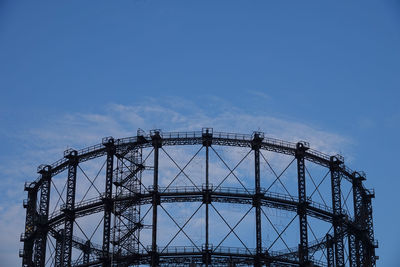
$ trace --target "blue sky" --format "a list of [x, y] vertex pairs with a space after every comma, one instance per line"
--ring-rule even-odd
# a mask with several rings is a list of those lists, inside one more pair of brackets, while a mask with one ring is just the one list
[[380, 243], [378, 266], [395, 266], [395, 255], [400, 252], [398, 222], [400, 218], [397, 195], [400, 183], [397, 166], [400, 130], [400, 5], [398, 1], [135, 1], [63, 1], [4, 1], [0, 2], [0, 151], [0, 171], [4, 189], [0, 194], [0, 231], [10, 224], [17, 225], [7, 236], [16, 240], [11, 246], [0, 245], [0, 259], [10, 264], [17, 262], [18, 238], [23, 229], [21, 203], [24, 196], [23, 181], [35, 179], [36, 165], [56, 161], [67, 146], [81, 147], [93, 144], [106, 135], [122, 136], [134, 135], [138, 127], [170, 130], [210, 126], [222, 131], [240, 130], [245, 133], [260, 129], [269, 134], [286, 139], [305, 138], [326, 152], [337, 151], [342, 153], [352, 168], [365, 171], [368, 176], [367, 186], [375, 188], [377, 197], [374, 203], [376, 236]]

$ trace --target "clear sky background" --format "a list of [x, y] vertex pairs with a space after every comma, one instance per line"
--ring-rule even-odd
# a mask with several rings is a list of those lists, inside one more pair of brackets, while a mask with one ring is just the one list
[[251, 131], [260, 129], [269, 134], [286, 139], [304, 138], [326, 152], [337, 151], [342, 153], [350, 167], [367, 172], [367, 187], [376, 189], [376, 198], [374, 202], [375, 232], [380, 244], [378, 266], [396, 266], [400, 251], [399, 202], [400, 182], [398, 161], [400, 128], [400, 2], [395, 0], [369, 1], [152, 1], [10, 1], [0, 0], [0, 168], [0, 261], [8, 266], [18, 266], [19, 235], [23, 230], [24, 211], [22, 207], [23, 181], [36, 179], [36, 166], [56, 161], [68, 146], [79, 148], [100, 142], [102, 136], [122, 137], [135, 134], [138, 127], [149, 129], [158, 127], [168, 130], [199, 129], [203, 126], [209, 126], [221, 131]]

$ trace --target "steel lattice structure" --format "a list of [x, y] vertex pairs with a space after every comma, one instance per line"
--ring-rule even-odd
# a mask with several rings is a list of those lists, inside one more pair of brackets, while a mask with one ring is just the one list
[[[377, 258], [374, 250], [378, 247], [374, 235], [371, 200], [375, 192], [364, 187], [365, 174], [348, 169], [340, 155], [330, 156], [310, 148], [308, 142], [293, 143], [266, 137], [259, 131], [250, 135], [214, 132], [212, 128], [203, 128], [203, 131], [166, 133], [154, 129], [147, 134], [140, 130], [136, 136], [122, 139], [104, 138], [101, 143], [81, 150], [65, 150], [63, 158], [51, 165], [41, 165], [38, 169], [39, 177], [33, 182], [24, 184], [28, 196], [24, 203], [26, 213], [25, 232], [20, 236], [24, 247], [19, 251], [23, 266], [247, 266], [375, 266]], [[295, 215], [282, 230], [273, 222], [267, 210], [280, 210]], [[241, 149], [247, 153], [231, 168], [218, 148]], [[195, 154], [188, 157], [184, 154], [185, 164], [180, 166], [167, 149], [172, 150], [179, 147], [194, 147]], [[274, 169], [267, 154], [289, 157], [290, 163], [278, 174]], [[219, 160], [229, 173], [219, 182], [211, 171], [216, 165], [211, 156]], [[246, 211], [238, 220], [227, 214], [231, 208], [224, 209], [217, 205], [225, 205], [246, 207]], [[103, 161], [94, 178], [89, 177], [82, 166], [98, 160]], [[229, 231], [220, 241], [216, 239], [221, 228], [211, 235], [216, 217]], [[201, 208], [204, 216], [195, 222], [193, 232], [201, 232], [201, 238], [196, 241], [187, 229]], [[239, 178], [236, 170], [252, 154], [254, 159], [246, 166], [252, 173]], [[316, 236], [311, 225], [313, 221], [330, 226], [323, 236]], [[198, 155], [201, 171], [195, 175], [199, 177], [196, 181], [187, 169]], [[299, 218], [295, 237], [291, 234], [295, 247], [288, 247], [285, 232], [296, 225], [295, 218]], [[311, 174], [311, 165], [327, 172], [320, 182], [315, 182]], [[179, 218], [181, 210], [191, 209], [196, 203], [200, 204], [183, 223]], [[173, 175], [163, 169], [167, 158], [177, 168], [178, 174]], [[266, 177], [263, 167], [273, 174], [272, 184], [267, 188], [262, 186]], [[283, 180], [283, 175], [291, 165], [296, 166], [292, 180]], [[167, 219], [179, 230], [170, 238], [165, 238], [171, 228], [166, 229]], [[321, 193], [322, 184], [330, 179], [329, 188], [325, 193]], [[239, 186], [223, 187], [229, 179], [233, 179]], [[238, 229], [251, 216], [252, 222], [245, 225], [242, 236]], [[271, 189], [278, 185], [284, 189], [284, 193], [275, 192]], [[272, 243], [266, 239], [271, 232], [277, 236]], [[286, 189], [294, 185], [297, 194], [292, 194]], [[274, 249], [278, 241], [285, 245], [282, 249]], [[89, 191], [96, 191], [94, 197], [86, 199]], [[318, 194], [325, 203], [318, 203], [314, 198]], [[92, 216], [98, 216], [99, 222], [91, 224]], [[173, 241], [182, 244], [189, 241], [188, 245], [172, 246]], [[179, 178], [185, 180], [183, 185], [175, 186]], [[83, 190], [82, 180], [88, 182], [88, 189]], [[98, 176], [101, 181], [101, 191], [96, 185]], [[330, 205], [322, 199], [329, 194]], [[84, 230], [83, 224], [88, 224], [91, 231]], [[346, 185], [350, 190], [348, 194], [343, 193]], [[236, 244], [236, 246], [221, 246], [224, 244]], [[312, 192], [307, 191], [313, 183]], [[161, 212], [166, 219], [161, 219]], [[314, 257], [319, 253], [321, 258]], [[96, 236], [99, 243], [94, 242]]]

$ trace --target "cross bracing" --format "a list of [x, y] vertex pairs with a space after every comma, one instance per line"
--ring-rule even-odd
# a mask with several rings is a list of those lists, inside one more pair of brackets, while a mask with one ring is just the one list
[[[263, 133], [255, 132], [251, 135], [214, 132], [210, 127], [198, 132], [164, 133], [156, 129], [147, 134], [140, 132], [134, 137], [115, 139], [111, 137], [105, 138], [101, 144], [78, 150], [67, 150], [64, 158], [52, 164], [39, 167], [39, 178], [25, 186], [29, 198], [23, 203], [27, 210], [25, 232], [21, 237], [25, 247], [20, 251], [24, 266], [247, 266], [362, 266], [375, 266], [377, 243], [374, 238], [371, 200], [375, 194], [364, 187], [365, 174], [353, 171], [345, 165], [342, 156], [330, 156], [312, 149], [307, 142], [293, 143], [265, 137]], [[92, 175], [81, 166], [104, 157], [102, 167]], [[90, 185], [85, 193], [79, 191], [79, 175], [83, 175]], [[283, 155], [289, 159], [279, 169], [274, 163], [274, 155]], [[223, 152], [225, 148], [239, 148], [243, 151], [236, 156]], [[287, 213], [286, 219], [276, 219], [270, 213], [275, 210]], [[178, 147], [193, 147], [192, 154], [182, 154]], [[216, 179], [215, 169], [225, 169], [225, 173]], [[270, 176], [270, 184], [264, 187], [266, 169]], [[98, 218], [96, 222], [85, 228], [88, 218]], [[248, 224], [252, 224], [254, 237], [249, 237]], [[315, 165], [322, 169], [321, 173], [313, 173]], [[330, 188], [323, 189], [326, 180], [330, 180]], [[64, 187], [60, 186], [62, 176], [66, 176]], [[165, 170], [166, 161], [174, 167]], [[317, 226], [318, 222], [325, 224], [327, 229]], [[344, 191], [345, 183], [351, 187]], [[98, 178], [103, 171], [105, 178]]]

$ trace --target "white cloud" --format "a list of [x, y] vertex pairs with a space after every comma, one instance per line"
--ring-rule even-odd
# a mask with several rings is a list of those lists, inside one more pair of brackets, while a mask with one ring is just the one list
[[269, 100], [271, 100], [271, 96], [270, 96], [267, 94], [261, 91], [251, 90], [248, 91], [248, 92], [253, 95], [259, 98], [261, 98], [268, 101]]

